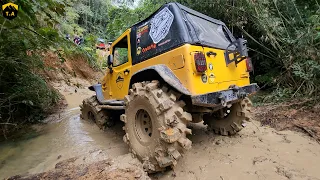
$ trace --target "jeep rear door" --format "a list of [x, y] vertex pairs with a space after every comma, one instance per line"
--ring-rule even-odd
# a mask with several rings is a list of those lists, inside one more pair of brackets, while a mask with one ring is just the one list
[[248, 75], [246, 71], [246, 65], [242, 62], [236, 65], [235, 63], [226, 64], [225, 58], [225, 54], [227, 47], [235, 49], [235, 46], [228, 47], [235, 39], [231, 33], [226, 26], [222, 22], [218, 21], [210, 21], [202, 17], [189, 13], [186, 14], [186, 15], [193, 29], [198, 40], [197, 41], [202, 45], [204, 53], [206, 57], [207, 67], [207, 71], [205, 72], [208, 78], [209, 84], [218, 83], [236, 81], [244, 78], [248, 78]]

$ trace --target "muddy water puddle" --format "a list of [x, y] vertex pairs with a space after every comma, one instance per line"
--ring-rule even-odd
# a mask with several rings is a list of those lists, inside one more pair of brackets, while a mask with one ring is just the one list
[[[48, 123], [44, 125], [37, 125], [37, 131], [26, 135], [20, 139], [13, 142], [8, 142], [0, 144], [0, 179], [19, 174], [37, 173], [49, 170], [54, 168], [56, 163], [62, 160], [78, 156], [82, 156], [92, 151], [101, 150], [107, 152], [108, 156], [113, 157], [128, 153], [127, 147], [122, 140], [123, 132], [120, 124], [105, 132], [100, 130], [95, 124], [81, 120], [80, 117], [80, 110], [77, 106], [82, 102], [82, 97], [75, 98], [75, 95], [71, 95], [71, 98], [79, 101], [80, 102], [73, 101], [66, 111], [60, 114], [56, 114], [49, 118]], [[70, 97], [66, 97], [68, 102]]]

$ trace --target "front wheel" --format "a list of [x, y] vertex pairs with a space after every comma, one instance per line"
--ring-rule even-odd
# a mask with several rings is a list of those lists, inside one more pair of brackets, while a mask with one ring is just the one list
[[241, 101], [237, 103], [235, 103], [229, 108], [226, 107], [218, 111], [211, 114], [206, 114], [203, 116], [204, 122], [204, 124], [208, 125], [208, 129], [213, 131], [217, 134], [220, 134], [225, 136], [229, 135], [233, 135], [240, 131], [244, 126], [244, 121], [250, 119], [250, 113], [251, 115], [250, 109], [252, 105], [252, 104], [249, 98], [246, 98]]
[[169, 166], [174, 166], [177, 162], [183, 152], [184, 149], [189, 149], [191, 146], [191, 141], [186, 136], [187, 134], [191, 134], [191, 130], [186, 127], [186, 124], [192, 120], [192, 116], [181, 108], [185, 103], [178, 103], [173, 91], [167, 92], [167, 88], [159, 88], [159, 81], [153, 81], [151, 82], [135, 83], [129, 93], [125, 98], [125, 114], [121, 116], [121, 120], [125, 122], [124, 129], [126, 133], [123, 139], [129, 146], [130, 150], [143, 164], [145, 171], [152, 172], [160, 171]]
[[106, 126], [107, 127], [113, 126], [114, 122], [115, 121], [111, 118], [106, 110], [99, 108], [99, 103], [96, 96], [93, 96], [89, 98], [83, 100], [83, 104], [81, 105], [80, 106], [80, 112], [81, 110], [80, 118], [84, 120], [90, 121], [96, 123], [99, 128], [104, 130]]

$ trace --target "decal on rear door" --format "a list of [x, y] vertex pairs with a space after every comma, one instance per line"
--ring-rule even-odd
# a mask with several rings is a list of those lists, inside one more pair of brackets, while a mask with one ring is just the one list
[[169, 32], [169, 31], [174, 19], [174, 15], [173, 14], [169, 9], [170, 8], [165, 7], [157, 14], [152, 18], [151, 23], [151, 27], [150, 32], [149, 34], [155, 44], [159, 43], [162, 40], [166, 37]]

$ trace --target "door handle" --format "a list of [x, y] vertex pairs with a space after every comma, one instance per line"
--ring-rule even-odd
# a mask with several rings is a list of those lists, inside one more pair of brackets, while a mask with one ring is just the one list
[[124, 74], [127, 75], [128, 75], [130, 71], [131, 70], [127, 69], [125, 71], [124, 69]]
[[218, 54], [212, 51], [210, 51], [206, 53], [208, 57], [209, 55], [209, 58], [212, 54], [214, 57]]

